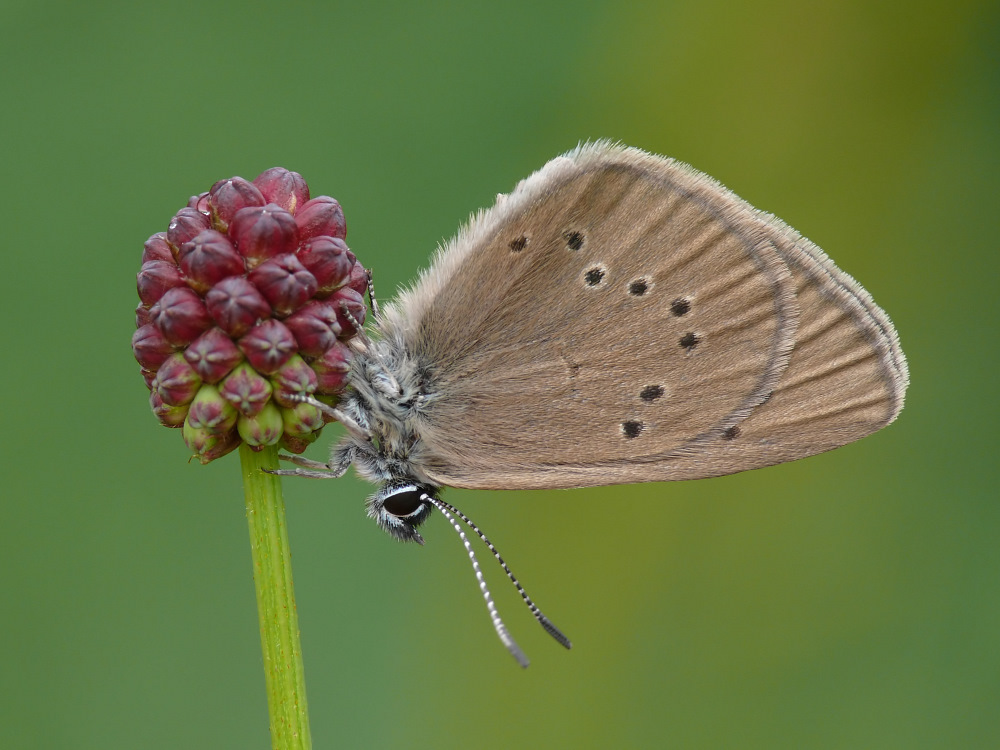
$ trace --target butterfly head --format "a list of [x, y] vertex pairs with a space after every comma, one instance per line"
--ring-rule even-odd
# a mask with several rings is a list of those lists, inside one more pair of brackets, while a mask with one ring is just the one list
[[423, 537], [418, 533], [417, 528], [426, 521], [432, 512], [436, 498], [434, 487], [404, 480], [394, 480], [386, 483], [368, 499], [366, 504], [368, 516], [374, 519], [379, 526], [391, 536], [400, 541], [414, 541], [420, 544], [424, 543]]

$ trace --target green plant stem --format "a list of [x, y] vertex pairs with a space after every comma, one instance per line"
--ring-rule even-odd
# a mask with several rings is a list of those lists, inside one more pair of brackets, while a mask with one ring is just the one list
[[239, 447], [242, 469], [257, 600], [273, 750], [309, 750], [311, 744], [301, 647], [292, 578], [291, 559], [286, 526], [284, 505], [279, 477], [265, 473], [262, 468], [278, 468], [277, 448], [273, 446], [254, 453], [245, 443]]

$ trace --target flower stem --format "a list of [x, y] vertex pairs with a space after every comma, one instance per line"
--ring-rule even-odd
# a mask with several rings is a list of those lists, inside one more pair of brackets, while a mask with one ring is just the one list
[[246, 444], [241, 444], [239, 450], [242, 466], [247, 516], [249, 527], [269, 711], [272, 746], [275, 750], [309, 750], [311, 744], [301, 647], [292, 578], [291, 559], [285, 520], [285, 512], [279, 477], [266, 473], [261, 469], [278, 467], [277, 449], [274, 445], [254, 453]]

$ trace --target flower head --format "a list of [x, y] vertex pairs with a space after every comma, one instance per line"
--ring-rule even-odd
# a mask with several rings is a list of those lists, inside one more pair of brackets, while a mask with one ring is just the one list
[[210, 191], [192, 197], [173, 217], [166, 231], [154, 234], [145, 242], [137, 284], [139, 298], [132, 347], [148, 390], [153, 413], [164, 426], [179, 428], [187, 446], [204, 464], [230, 452], [243, 441], [256, 448], [278, 443], [291, 452], [301, 452], [317, 437], [326, 417], [315, 407], [295, 398], [306, 394], [332, 404], [346, 386], [352, 353], [347, 343], [366, 316], [363, 294], [369, 275], [344, 243], [346, 225], [340, 204], [329, 196], [310, 197], [308, 185], [299, 173], [272, 167], [251, 182], [239, 177], [218, 181]]

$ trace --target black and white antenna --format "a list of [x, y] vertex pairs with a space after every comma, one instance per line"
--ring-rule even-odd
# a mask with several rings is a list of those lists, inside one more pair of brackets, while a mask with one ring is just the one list
[[501, 641], [522, 667], [527, 667], [530, 662], [510, 634], [499, 615], [467, 535], [454, 516], [459, 518], [478, 535], [490, 550], [516, 588], [538, 622], [550, 635], [567, 649], [571, 648], [571, 642], [541, 611], [533, 602], [492, 543], [471, 519], [455, 507], [431, 495], [424, 493], [421, 499], [432, 504], [447, 518], [462, 540], [468, 554], [495, 629]]

